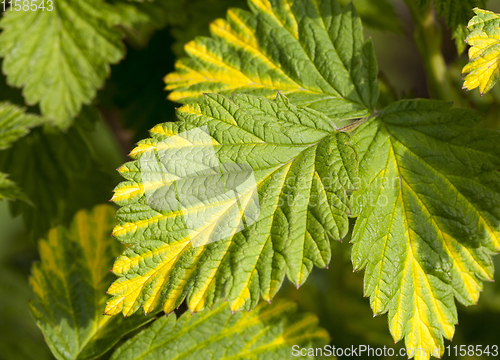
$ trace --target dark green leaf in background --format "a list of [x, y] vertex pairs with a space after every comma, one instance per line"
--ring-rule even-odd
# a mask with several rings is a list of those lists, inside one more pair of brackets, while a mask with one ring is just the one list
[[41, 261], [33, 266], [32, 276], [30, 281], [35, 297], [31, 304], [31, 311], [47, 342], [55, 357], [60, 360], [79, 359], [94, 359], [106, 352], [126, 334], [152, 320], [152, 317], [137, 316], [127, 319], [120, 317], [110, 317], [103, 315], [106, 298], [105, 291], [113, 277], [109, 270], [113, 260], [120, 252], [119, 243], [112, 239], [109, 234], [114, 224], [114, 207], [107, 205], [99, 205], [89, 212], [81, 211], [76, 214], [69, 228], [61, 227], [54, 228], [48, 233], [47, 240], [40, 241], [39, 245]]
[[[38, 116], [25, 113], [25, 109], [16, 106], [6, 102], [2, 102], [0, 105], [0, 151], [11, 147], [14, 142], [28, 134], [29, 130], [34, 127], [48, 122], [47, 120]], [[6, 199], [11, 200], [18, 199], [26, 201], [29, 200], [22, 191], [13, 181], [9, 180], [7, 175], [0, 172], [0, 200]]]
[[[465, 39], [468, 33], [466, 29], [468, 21], [472, 18], [474, 14], [472, 10], [473, 8], [478, 7], [484, 8], [486, 5], [486, 0], [434, 0], [434, 6], [438, 15], [444, 17], [449, 28], [451, 28], [453, 38], [455, 41], [458, 52], [460, 55], [466, 48]], [[430, 4], [430, 0], [410, 0], [416, 2], [421, 8]]]
[[[0, 170], [8, 174], [10, 179], [18, 185], [30, 200], [31, 204], [19, 202], [10, 204], [13, 214], [18, 215], [22, 214], [26, 225], [33, 239], [45, 236], [49, 228], [62, 223], [67, 224], [78, 209], [90, 207], [109, 200], [116, 176], [113, 170], [117, 165], [109, 161], [105, 162], [112, 150], [105, 149], [106, 155], [100, 154], [89, 139], [100, 120], [98, 113], [94, 109], [86, 108], [77, 119], [76, 124], [65, 133], [60, 133], [53, 128], [37, 129], [27, 136], [14, 144], [11, 148], [0, 152]], [[113, 143], [104, 135], [101, 141]]]

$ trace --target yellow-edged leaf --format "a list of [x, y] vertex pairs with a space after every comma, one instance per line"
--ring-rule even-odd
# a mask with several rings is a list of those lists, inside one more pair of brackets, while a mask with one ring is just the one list
[[224, 303], [218, 303], [212, 310], [207, 309], [201, 313], [193, 314], [185, 313], [177, 320], [175, 314], [159, 319], [150, 327], [140, 333], [117, 349], [111, 359], [116, 360], [152, 360], [159, 359], [166, 360], [183, 359], [187, 360], [210, 359], [224, 360], [235, 359], [278, 360], [290, 358], [292, 351], [292, 346], [296, 345], [299, 349], [320, 347], [329, 341], [329, 333], [318, 326], [318, 319], [315, 315], [299, 313], [296, 304], [288, 300], [279, 299], [272, 304], [260, 303], [252, 312], [240, 312], [232, 315], [230, 311]]
[[106, 298], [105, 291], [112, 279], [112, 275], [109, 271], [114, 257], [120, 252], [120, 245], [110, 237], [110, 233], [115, 221], [113, 217], [114, 209], [111, 205], [99, 205], [91, 211], [81, 211], [76, 214], [69, 229], [62, 227], [53, 228], [48, 234], [47, 239], [39, 242], [41, 262], [34, 264], [30, 281], [34, 294], [34, 299], [30, 304], [32, 314], [43, 333], [47, 343], [57, 360], [82, 359], [92, 359], [98, 357], [111, 348], [127, 333], [152, 320], [152, 317], [139, 316], [128, 319], [117, 317], [112, 318], [103, 314]]
[[218, 19], [210, 25], [212, 38], [199, 38], [188, 43], [184, 49], [189, 56], [176, 62], [176, 71], [166, 76], [167, 89], [172, 91], [168, 98], [183, 103], [201, 100], [203, 93], [214, 92], [228, 95], [235, 92], [272, 97], [280, 90], [296, 105], [306, 105], [336, 119], [350, 119], [364, 116], [372, 112], [378, 98], [377, 65], [371, 42], [364, 40], [360, 19], [352, 3], [341, 9], [336, 0], [249, 0], [252, 12], [236, 9], [229, 9], [226, 20]]
[[469, 21], [468, 28], [470, 32], [466, 40], [470, 47], [469, 52], [469, 63], [464, 67], [462, 73], [467, 74], [464, 80], [464, 88], [470, 90], [478, 88], [481, 94], [487, 93], [497, 82], [500, 76], [500, 15], [486, 10], [475, 8], [474, 11], [477, 14]]
[[107, 314], [132, 314], [141, 307], [147, 313], [161, 305], [168, 314], [186, 298], [189, 309], [195, 313], [213, 305], [218, 298], [226, 297], [232, 310], [252, 309], [260, 299], [271, 300], [279, 289], [286, 275], [297, 287], [304, 283], [313, 266], [326, 267], [330, 257], [330, 239], [339, 240], [347, 234], [350, 206], [346, 191], [355, 187], [353, 181], [357, 173], [357, 155], [348, 135], [336, 129], [329, 118], [311, 109], [293, 106], [282, 94], [275, 101], [241, 94], [229, 99], [221, 95], [206, 94], [206, 103], [185, 105], [178, 110], [179, 122], [161, 124], [151, 129], [151, 138], [141, 141], [131, 154], [135, 161], [124, 164], [119, 170], [126, 180], [117, 186], [112, 200], [122, 207], [117, 213], [118, 224], [112, 232], [118, 240], [132, 245], [114, 262], [113, 271], [119, 277], [107, 292], [113, 296], [108, 302], [106, 309]]
[[484, 280], [493, 280], [493, 263], [490, 255], [500, 251], [500, 172], [500, 135], [493, 131], [474, 129], [482, 118], [472, 110], [450, 109], [451, 103], [418, 100], [397, 102], [386, 108], [378, 118], [371, 119], [358, 130], [354, 137], [360, 147], [360, 187], [353, 197], [354, 208], [358, 217], [353, 233], [352, 261], [355, 269], [366, 269], [364, 290], [376, 315], [388, 312], [390, 331], [396, 342], [404, 338], [408, 350], [421, 348], [426, 351], [415, 355], [415, 359], [429, 359], [431, 351], [438, 356], [444, 353], [443, 338], [452, 339], [457, 321], [457, 312], [454, 299], [466, 305], [477, 304]]

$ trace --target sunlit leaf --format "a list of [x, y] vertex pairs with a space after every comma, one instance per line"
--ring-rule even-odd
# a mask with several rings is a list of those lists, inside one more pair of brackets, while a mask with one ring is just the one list
[[119, 171], [127, 180], [116, 187], [113, 200], [122, 207], [117, 213], [118, 224], [112, 233], [122, 242], [132, 244], [114, 264], [113, 271], [120, 277], [107, 292], [114, 296], [107, 304], [106, 312], [111, 315], [120, 312], [130, 315], [142, 306], [146, 314], [162, 303], [168, 314], [186, 298], [190, 311], [200, 311], [225, 294], [232, 310], [251, 309], [261, 298], [271, 300], [280, 287], [285, 275], [298, 287], [305, 281], [313, 266], [326, 267], [330, 258], [330, 239], [341, 239], [347, 234], [350, 205], [345, 189], [353, 189], [357, 170], [357, 153], [350, 143], [350, 136], [336, 130], [329, 118], [311, 109], [292, 106], [282, 94], [275, 101], [244, 95], [235, 95], [233, 101], [218, 94], [205, 96], [206, 103], [187, 105], [177, 110], [180, 122], [160, 124], [151, 130], [152, 138], [141, 141], [131, 154], [136, 160], [122, 166]]
[[97, 88], [101, 87], [109, 73], [109, 64], [118, 62], [124, 56], [124, 49], [121, 32], [107, 23], [107, 5], [101, 0], [53, 0], [45, 2], [46, 10], [28, 11], [7, 10], [0, 21], [0, 56], [4, 57], [3, 68], [9, 84], [16, 87], [22, 87], [26, 103], [32, 105], [39, 103], [43, 114], [54, 121], [60, 128], [66, 128], [72, 123], [72, 118], [80, 112], [82, 104], [88, 104], [95, 95]]
[[443, 337], [450, 339], [454, 336], [457, 313], [454, 298], [466, 306], [478, 302], [483, 280], [491, 280], [494, 274], [491, 254], [500, 251], [500, 172], [500, 133], [475, 128], [482, 118], [472, 110], [450, 109], [451, 104], [437, 101], [404, 101], [389, 105], [378, 118], [371, 119], [358, 130], [353, 139], [360, 148], [360, 190], [353, 195], [354, 208], [358, 218], [354, 229], [352, 259], [355, 269], [366, 268], [364, 291], [375, 314], [388, 313], [390, 331], [396, 342], [404, 338], [407, 349], [424, 348], [427, 356], [416, 356], [421, 359], [429, 359], [430, 350], [440, 346], [443, 353]]
[[107, 205], [101, 205], [94, 208], [91, 212], [81, 211], [77, 213], [69, 229], [58, 227], [51, 230], [47, 239], [39, 243], [41, 262], [34, 264], [30, 281], [35, 297], [30, 305], [33, 316], [41, 329], [52, 352], [57, 359], [94, 359], [108, 350], [126, 334], [152, 319], [141, 316], [125, 319], [121, 317], [109, 317], [102, 314], [106, 299], [105, 292], [113, 276], [109, 271], [114, 257], [119, 253], [120, 247], [109, 235], [114, 223], [113, 213], [114, 207]]
[[469, 50], [469, 63], [464, 67], [462, 72], [467, 75], [464, 80], [464, 88], [468, 90], [474, 89], [478, 87], [481, 94], [487, 93], [497, 82], [500, 76], [500, 15], [496, 14], [492, 12], [475, 8], [474, 11], [477, 14], [469, 21], [468, 28], [470, 32], [467, 38], [467, 42], [471, 47]]
[[240, 312], [233, 315], [224, 303], [218, 304], [213, 310], [207, 309], [201, 313], [193, 314], [185, 313], [177, 320], [175, 314], [159, 319], [149, 328], [143, 331], [121, 346], [112, 356], [111, 360], [135, 360], [142, 359], [147, 360], [160, 359], [164, 360], [183, 359], [217, 359], [221, 360], [230, 359], [274, 359], [278, 360], [290, 358], [292, 353], [292, 346], [297, 345], [300, 349], [305, 348], [320, 347], [330, 341], [327, 331], [317, 326], [318, 320], [313, 314], [302, 314], [297, 312], [297, 307], [293, 302], [286, 300], [277, 300], [271, 305], [262, 302], [252, 312]]
[[176, 72], [166, 75], [167, 90], [173, 90], [168, 99], [184, 103], [201, 100], [203, 93], [214, 92], [225, 94], [240, 92], [262, 96], [274, 97], [277, 91], [282, 91], [295, 105], [307, 105], [335, 119], [346, 119], [364, 116], [372, 112], [378, 98], [377, 65], [371, 42], [363, 39], [361, 21], [352, 3], [341, 9], [336, 0], [249, 0], [252, 12], [236, 9], [229, 9], [226, 20], [220, 19], [210, 24], [212, 38], [199, 38], [187, 44], [185, 49], [189, 57], [176, 62]]

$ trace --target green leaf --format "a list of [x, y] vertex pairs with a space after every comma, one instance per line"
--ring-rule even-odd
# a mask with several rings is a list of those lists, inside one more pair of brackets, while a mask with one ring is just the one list
[[482, 287], [482, 280], [492, 280], [493, 270], [491, 254], [500, 250], [500, 172], [500, 133], [476, 129], [482, 118], [473, 110], [451, 109], [451, 103], [418, 100], [397, 102], [386, 108], [378, 118], [371, 119], [360, 128], [353, 138], [360, 148], [360, 189], [352, 198], [358, 218], [354, 229], [352, 259], [355, 269], [366, 268], [364, 292], [370, 299], [371, 307], [376, 315], [388, 312], [390, 332], [397, 342], [404, 337], [407, 348], [424, 348], [428, 354], [420, 359], [428, 359], [430, 349], [443, 348], [443, 337], [453, 338], [457, 315], [454, 298], [466, 305], [477, 303]]
[[[7, 75], [8, 83], [16, 87], [22, 87], [26, 103], [32, 105], [39, 103], [43, 114], [54, 121], [59, 127], [66, 128], [70, 125], [74, 116], [80, 112], [82, 104], [88, 104], [96, 94], [96, 89], [102, 86], [110, 70], [109, 64], [118, 62], [124, 56], [124, 48], [119, 31], [108, 24], [107, 13], [107, 5], [101, 0], [53, 0], [46, 3], [46, 11], [6, 11], [0, 22], [0, 56], [4, 57], [3, 70]], [[49, 2], [53, 5], [53, 10], [49, 11]]]
[[[396, 33], [401, 33], [402, 29], [400, 20], [396, 12], [393, 4], [387, 0], [379, 0], [375, 1], [371, 0], [352, 0], [352, 2], [356, 8], [362, 21], [363, 25], [379, 30], [388, 31]], [[351, 0], [339, 0], [340, 5], [346, 6]]]
[[136, 48], [142, 48], [146, 47], [156, 30], [164, 28], [168, 25], [178, 24], [179, 22], [183, 22], [186, 17], [186, 0], [162, 0], [148, 1], [110, 0], [113, 7], [110, 16], [110, 23], [120, 26], [124, 33], [128, 44]]
[[[25, 114], [25, 110], [9, 103], [5, 102], [0, 102], [0, 150], [8, 148], [16, 141], [27, 134], [32, 127], [38, 126], [46, 122], [43, 118], [29, 114]], [[15, 183], [8, 179], [7, 175], [0, 172], [0, 200], [6, 199], [11, 200], [19, 199], [21, 200], [28, 201], [27, 197]]]
[[[347, 233], [350, 208], [345, 189], [354, 189], [353, 179], [357, 176], [357, 155], [347, 134], [337, 131], [329, 118], [313, 110], [294, 106], [282, 94], [274, 101], [247, 95], [237, 95], [231, 100], [220, 95], [209, 94], [205, 98], [206, 103], [187, 105], [177, 110], [180, 122], [160, 124], [151, 130], [152, 138], [142, 141], [130, 154], [137, 160], [125, 164], [118, 170], [128, 180], [118, 185], [112, 200], [123, 207], [116, 214], [119, 223], [112, 232], [118, 240], [132, 245], [115, 262], [113, 272], [120, 277], [107, 292], [114, 296], [107, 304], [106, 313], [113, 314], [121, 312], [128, 316], [142, 306], [147, 314], [162, 302], [168, 314], [186, 298], [190, 311], [199, 311], [214, 304], [224, 293], [232, 310], [253, 308], [261, 297], [270, 301], [279, 289], [285, 275], [298, 287], [304, 282], [313, 266], [326, 267], [330, 258], [330, 239], [342, 239]], [[236, 188], [237, 198], [222, 188], [232, 188], [231, 182], [243, 184]]]
[[445, 16], [447, 24], [452, 30], [452, 37], [455, 41], [459, 55], [465, 50], [465, 39], [467, 35], [466, 26], [468, 21], [473, 14], [472, 9], [476, 7], [486, 7], [486, 0], [436, 0], [434, 3], [437, 13], [441, 16]]
[[[434, 6], [439, 16], [444, 16], [447, 24], [452, 31], [452, 37], [455, 41], [459, 55], [465, 50], [465, 39], [467, 35], [466, 26], [468, 21], [473, 15], [472, 9], [475, 7], [486, 7], [486, 0], [434, 0]], [[430, 0], [414, 0], [422, 7], [427, 6], [430, 2]]]
[[113, 259], [120, 251], [119, 246], [109, 235], [114, 223], [113, 213], [114, 207], [107, 205], [101, 205], [94, 208], [91, 212], [81, 211], [77, 213], [69, 229], [62, 227], [53, 228], [48, 234], [48, 239], [39, 243], [41, 262], [34, 264], [30, 281], [35, 296], [30, 306], [34, 318], [41, 329], [52, 352], [57, 359], [92, 359], [98, 357], [111, 348], [126, 334], [151, 320], [152, 317], [137, 316], [129, 319], [118, 317], [109, 317], [102, 314], [106, 298], [105, 291], [111, 280], [112, 276], [109, 271]]
[[117, 167], [102, 166], [96, 159], [105, 157], [99, 155], [91, 144], [89, 139], [92, 134], [98, 115], [96, 111], [90, 108], [85, 108], [77, 119], [76, 124], [65, 133], [58, 132], [51, 128], [35, 129], [27, 136], [17, 142], [10, 148], [4, 151], [0, 151], [0, 171], [9, 174], [11, 180], [17, 183], [33, 204], [22, 202], [13, 202], [9, 204], [13, 215], [21, 214], [33, 241], [45, 236], [50, 228], [60, 224], [69, 224], [76, 211], [82, 208], [90, 208], [109, 199], [109, 194], [117, 180], [112, 169]]
[[297, 345], [301, 348], [321, 347], [330, 341], [327, 331], [317, 326], [318, 320], [315, 315], [298, 313], [296, 304], [288, 300], [277, 300], [271, 305], [262, 302], [252, 312], [240, 312], [233, 315], [224, 303], [220, 303], [212, 310], [207, 309], [201, 313], [192, 315], [185, 312], [177, 321], [175, 314], [159, 319], [149, 328], [143, 331], [117, 349], [113, 355], [111, 360], [160, 359], [166, 360], [181, 359], [286, 359], [291, 357], [292, 351], [292, 346]]
[[361, 117], [371, 113], [378, 99], [377, 65], [371, 41], [364, 42], [361, 21], [351, 3], [342, 10], [336, 0], [249, 0], [252, 12], [236, 9], [229, 9], [226, 20], [219, 19], [211, 24], [212, 38], [199, 38], [187, 44], [185, 49], [189, 57], [176, 62], [176, 72], [166, 75], [167, 90], [173, 90], [168, 99], [184, 103], [201, 100], [203, 93], [214, 92], [225, 94], [241, 92], [272, 98], [278, 90], [287, 95], [295, 105], [307, 105], [335, 119], [347, 119]]
[[248, 9], [247, 0], [185, 0], [182, 4], [182, 17], [177, 14], [177, 20], [170, 29], [172, 35], [176, 40], [172, 47], [171, 51], [178, 57], [186, 56], [184, 49], [184, 45], [198, 36], [210, 36], [209, 23], [216, 19], [224, 16], [229, 8], [233, 8]]
[[468, 28], [470, 32], [467, 38], [467, 42], [471, 47], [469, 50], [469, 63], [463, 68], [462, 72], [467, 75], [464, 80], [464, 89], [471, 90], [479, 87], [480, 93], [485, 95], [496, 84], [500, 76], [500, 15], [491, 12], [477, 8], [473, 11], [477, 14], [469, 21]]
[[18, 199], [28, 201], [27, 197], [17, 185], [13, 181], [9, 180], [6, 174], [0, 172], [0, 201], [5, 199], [10, 200], [14, 200]]
[[25, 110], [9, 103], [1, 102], [0, 105], [0, 150], [8, 148], [16, 141], [27, 134], [31, 128], [41, 125], [48, 121], [37, 115], [25, 114]]

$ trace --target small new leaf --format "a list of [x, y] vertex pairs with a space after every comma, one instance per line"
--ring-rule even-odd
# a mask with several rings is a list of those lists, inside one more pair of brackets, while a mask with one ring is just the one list
[[175, 314], [156, 320], [153, 325], [125, 343], [116, 350], [111, 359], [116, 360], [149, 360], [160, 359], [164, 360], [185, 359], [218, 359], [222, 360], [237, 359], [278, 360], [290, 358], [292, 351], [292, 346], [297, 345], [301, 348], [314, 348], [324, 346], [329, 340], [329, 335], [326, 330], [318, 327], [318, 319], [313, 314], [302, 314], [297, 312], [297, 307], [293, 302], [286, 300], [277, 300], [271, 305], [262, 302], [252, 312], [240, 312], [232, 315], [225, 303], [220, 303], [212, 310], [207, 309], [201, 313], [193, 314], [185, 313], [177, 320]]
[[464, 80], [464, 88], [468, 90], [474, 89], [478, 87], [481, 94], [487, 93], [497, 82], [500, 76], [500, 15], [492, 12], [476, 8], [474, 11], [477, 14], [469, 21], [468, 28], [470, 32], [466, 40], [471, 47], [469, 50], [469, 63], [464, 67], [462, 72], [467, 75]]
[[347, 191], [355, 188], [354, 180], [357, 175], [357, 154], [347, 134], [337, 131], [329, 118], [313, 110], [294, 106], [282, 94], [274, 101], [247, 95], [237, 95], [231, 100], [221, 95], [207, 94], [204, 103], [183, 106], [177, 111], [180, 122], [160, 124], [151, 130], [152, 138], [141, 141], [131, 154], [137, 160], [125, 164], [118, 170], [128, 180], [117, 186], [112, 200], [122, 207], [116, 214], [119, 223], [113, 231], [115, 238], [132, 245], [114, 263], [113, 272], [120, 277], [107, 291], [113, 296], [105, 307], [108, 314], [124, 313], [129, 316], [142, 306], [146, 314], [163, 302], [165, 312], [169, 313], [186, 298], [190, 311], [199, 311], [214, 304], [224, 294], [232, 310], [252, 309], [262, 297], [269, 302], [279, 289], [285, 275], [298, 287], [304, 282], [313, 266], [326, 267], [330, 258], [330, 239], [340, 240], [347, 234], [350, 209]]
[[189, 57], [176, 62], [176, 71], [166, 76], [167, 89], [174, 91], [168, 96], [171, 100], [183, 103], [201, 100], [203, 93], [214, 92], [225, 94], [240, 92], [272, 98], [278, 90], [287, 95], [295, 105], [306, 105], [336, 119], [345, 119], [361, 117], [371, 113], [378, 99], [377, 64], [371, 42], [363, 39], [361, 21], [352, 3], [341, 9], [336, 0], [249, 0], [252, 12], [236, 9], [229, 9], [226, 20], [218, 19], [210, 25], [212, 38], [199, 38], [187, 44], [185, 49]]
[[390, 332], [397, 342], [404, 337], [407, 349], [424, 348], [427, 354], [415, 357], [428, 360], [430, 352], [440, 347], [443, 353], [443, 338], [452, 339], [457, 321], [457, 314], [454, 298], [466, 305], [475, 304], [478, 300], [483, 280], [493, 280], [492, 254], [500, 251], [500, 172], [500, 133], [476, 129], [482, 118], [472, 110], [450, 109], [451, 104], [437, 101], [404, 101], [389, 105], [378, 118], [371, 119], [360, 128], [353, 138], [360, 148], [360, 190], [353, 195], [354, 210], [358, 217], [353, 234], [352, 260], [355, 269], [366, 268], [364, 291], [375, 314], [389, 313]]
[[101, 205], [94, 208], [91, 212], [81, 211], [77, 213], [69, 229], [62, 227], [53, 228], [48, 234], [48, 239], [39, 243], [41, 262], [34, 264], [30, 281], [35, 297], [30, 304], [32, 314], [43, 333], [47, 343], [57, 360], [92, 359], [98, 357], [111, 348], [127, 333], [150, 321], [152, 317], [139, 316], [128, 319], [104, 316], [103, 311], [106, 298], [105, 291], [113, 276], [109, 271], [113, 259], [120, 250], [118, 245], [109, 235], [114, 223], [113, 213], [114, 207], [107, 205]]
[[124, 56], [124, 46], [121, 40], [122, 36], [119, 30], [109, 25], [105, 9], [107, 5], [101, 0], [52, 0], [53, 11], [30, 10], [6, 11], [0, 22], [0, 56], [4, 57], [3, 68], [9, 84], [16, 87], [23, 87], [24, 99], [30, 106], [39, 103], [43, 114], [54, 121], [59, 127], [66, 128], [71, 125], [73, 117], [80, 112], [81, 106], [90, 102], [109, 73], [109, 64], [118, 62]]

